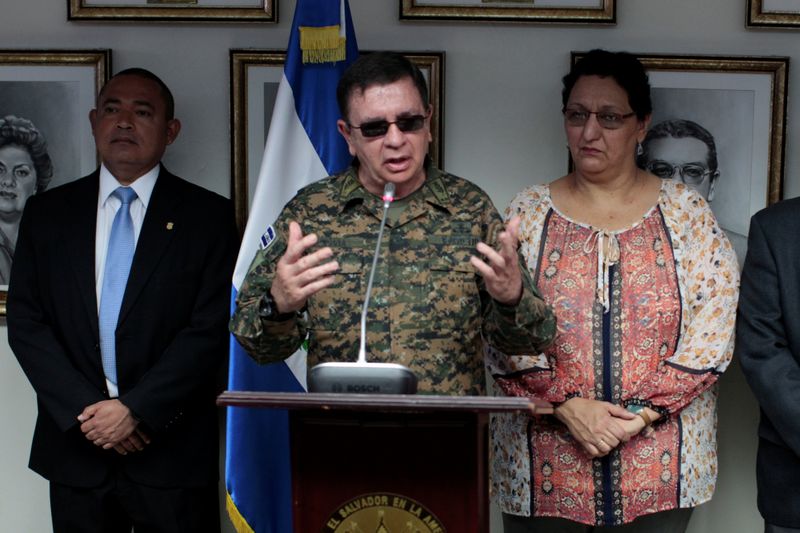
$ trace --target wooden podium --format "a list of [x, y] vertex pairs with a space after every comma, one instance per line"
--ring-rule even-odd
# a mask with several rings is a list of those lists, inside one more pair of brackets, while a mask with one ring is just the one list
[[266, 393], [229, 391], [218, 396], [218, 405], [289, 409], [293, 484], [294, 525], [296, 532], [367, 533], [484, 533], [489, 531], [488, 494], [488, 418], [491, 413], [547, 410], [548, 404], [538, 404], [523, 398], [408, 395], [363, 395], [315, 393]]

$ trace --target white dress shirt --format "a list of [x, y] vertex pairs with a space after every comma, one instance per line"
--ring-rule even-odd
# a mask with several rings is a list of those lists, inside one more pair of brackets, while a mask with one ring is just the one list
[[[100, 304], [108, 243], [114, 218], [121, 205], [121, 200], [112, 194], [118, 187], [122, 186], [104, 165], [101, 165], [100, 172], [96, 230], [95, 253], [95, 266], [96, 290], [98, 313]], [[130, 212], [133, 222], [135, 243], [138, 244], [138, 240], [147, 208], [161, 167], [157, 164], [154, 168], [134, 181], [130, 186], [135, 190], [137, 197], [130, 205]], [[117, 387], [109, 381], [106, 381], [110, 397], [118, 397]]]

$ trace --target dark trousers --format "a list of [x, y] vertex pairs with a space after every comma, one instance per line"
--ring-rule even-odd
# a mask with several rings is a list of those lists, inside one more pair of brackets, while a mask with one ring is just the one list
[[693, 508], [664, 511], [640, 517], [628, 524], [608, 527], [586, 525], [561, 518], [541, 517], [524, 517], [503, 513], [503, 519], [504, 533], [683, 533], [687, 529]]
[[157, 488], [134, 483], [125, 474], [115, 473], [100, 487], [87, 488], [73, 487], [50, 482], [50, 501], [54, 533], [132, 533], [187, 533], [220, 533], [220, 523], [217, 484], [200, 488]]

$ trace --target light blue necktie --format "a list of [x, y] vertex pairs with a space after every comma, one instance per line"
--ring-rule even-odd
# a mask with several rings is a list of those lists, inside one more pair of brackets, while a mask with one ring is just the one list
[[118, 322], [119, 313], [131, 266], [135, 248], [135, 237], [133, 223], [130, 213], [130, 204], [137, 196], [135, 191], [129, 187], [119, 187], [111, 194], [123, 202], [114, 218], [110, 235], [106, 257], [99, 313], [99, 326], [102, 364], [106, 378], [116, 386], [117, 382], [115, 333]]

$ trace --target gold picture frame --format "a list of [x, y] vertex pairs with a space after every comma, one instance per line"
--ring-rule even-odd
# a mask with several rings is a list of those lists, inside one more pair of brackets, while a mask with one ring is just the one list
[[746, 26], [757, 28], [800, 28], [800, 5], [793, 9], [786, 9], [778, 5], [774, 5], [768, 0], [747, 0], [747, 15]]
[[126, 3], [117, 2], [112, 4], [101, 0], [68, 0], [68, 20], [75, 21], [97, 20], [110, 21], [121, 21], [142, 20], [166, 22], [243, 22], [274, 23], [278, 22], [278, 0], [216, 0], [217, 4], [211, 5], [207, 3], [199, 4], [197, 0], [132, 0]]
[[[96, 97], [111, 73], [111, 51], [106, 49], [94, 50], [30, 50], [0, 49], [0, 120], [10, 117], [13, 122], [22, 121], [21, 127], [34, 127], [47, 142], [47, 152], [51, 161], [53, 175], [46, 187], [51, 188], [88, 174], [97, 167], [98, 161], [87, 114], [94, 106]], [[0, 316], [6, 316], [7, 269], [12, 262], [4, 259], [0, 264]], [[3, 232], [4, 246], [13, 250], [15, 238]]]
[[[231, 121], [231, 192], [235, 209], [237, 225], [240, 231], [244, 230], [248, 216], [250, 203], [258, 176], [269, 125], [269, 119], [286, 58], [286, 51], [280, 50], [231, 49], [230, 53]], [[427, 79], [433, 113], [431, 119], [431, 132], [433, 139], [428, 153], [436, 165], [443, 169], [444, 155], [444, 83], [445, 53], [436, 51], [415, 52], [400, 52], [419, 67]], [[362, 50], [361, 54], [370, 53]]]
[[[788, 57], [634, 54], [647, 70], [650, 81], [653, 106], [651, 129], [662, 123], [678, 120], [700, 125], [711, 135], [719, 176], [716, 180], [711, 208], [736, 249], [740, 263], [744, 258], [750, 217], [761, 209], [782, 199], [784, 167], [787, 111]], [[572, 65], [587, 52], [572, 52]]]
[[438, 19], [468, 21], [498, 21], [566, 24], [589, 24], [612, 25], [616, 24], [616, 0], [595, 0], [597, 5], [576, 7], [574, 2], [553, 0], [548, 1], [546, 7], [533, 0], [463, 0], [457, 3], [439, 0], [400, 0], [400, 20]]

